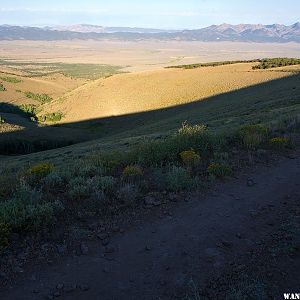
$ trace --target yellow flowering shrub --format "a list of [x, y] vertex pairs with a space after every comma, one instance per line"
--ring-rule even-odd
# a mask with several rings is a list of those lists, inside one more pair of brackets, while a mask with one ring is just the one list
[[136, 178], [141, 176], [143, 175], [143, 171], [141, 167], [137, 165], [129, 165], [128, 167], [127, 165], [123, 171], [123, 177], [128, 179], [132, 178]]
[[182, 151], [180, 154], [181, 159], [184, 164], [188, 166], [195, 166], [199, 164], [201, 159], [200, 155], [198, 154], [193, 150], [190, 150], [186, 151]]
[[29, 174], [35, 176], [42, 178], [46, 176], [52, 172], [54, 168], [52, 164], [45, 162], [41, 163], [40, 163], [33, 166], [29, 169]]
[[230, 166], [224, 164], [213, 162], [208, 166], [208, 167], [207, 171], [210, 176], [218, 178], [223, 178], [230, 175], [231, 174], [231, 170]]
[[270, 139], [269, 142], [272, 148], [279, 150], [282, 150], [288, 146], [290, 142], [290, 139], [286, 137], [277, 137]]

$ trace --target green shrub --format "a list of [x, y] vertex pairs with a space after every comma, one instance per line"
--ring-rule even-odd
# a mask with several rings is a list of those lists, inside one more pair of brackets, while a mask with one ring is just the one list
[[129, 163], [129, 161], [127, 153], [122, 152], [118, 151], [111, 151], [107, 153], [102, 153], [97, 155], [93, 155], [87, 159], [91, 161], [92, 161], [93, 164], [100, 168], [103, 172], [104, 173], [109, 174], [115, 172], [117, 168], [126, 163]]
[[209, 165], [207, 170], [208, 174], [212, 177], [221, 179], [231, 175], [232, 171], [230, 167], [231, 166], [229, 166], [225, 164], [213, 162]]
[[263, 144], [266, 140], [268, 135], [268, 131], [265, 127], [261, 125], [256, 124], [254, 125], [246, 125], [241, 127], [239, 133], [242, 144], [248, 149], [250, 150], [254, 150], [256, 149]]
[[10, 226], [6, 223], [2, 222], [0, 222], [0, 254], [3, 249], [5, 249], [9, 244], [9, 239], [11, 234], [11, 230]]
[[87, 183], [87, 179], [82, 177], [76, 177], [72, 179], [71, 179], [67, 187], [69, 197], [75, 200], [80, 200], [89, 198], [91, 194], [91, 188]]
[[0, 83], [0, 91], [6, 91], [6, 89], [2, 83]]
[[115, 184], [115, 180], [114, 177], [110, 176], [105, 176], [99, 177], [101, 176], [95, 176], [95, 177], [89, 180], [88, 184], [91, 190], [96, 191], [102, 191], [105, 193], [112, 194], [114, 191]]
[[19, 79], [15, 77], [6, 76], [4, 77], [0, 77], [0, 79], [6, 82], [13, 83], [19, 83], [23, 82]]
[[300, 59], [296, 58], [269, 58], [265, 59], [262, 59], [258, 65], [251, 67], [255, 70], [256, 69], [267, 69], [271, 68], [287, 66], [292, 65], [296, 65], [300, 64]]
[[36, 105], [30, 104], [23, 104], [19, 106], [19, 108], [25, 115], [26, 116], [30, 118], [34, 118], [32, 119], [37, 120], [37, 116], [36, 116], [39, 111], [38, 107]]
[[172, 166], [168, 171], [165, 176], [165, 183], [168, 190], [173, 192], [177, 192], [185, 190], [190, 190], [196, 187], [196, 183], [197, 179], [193, 179], [185, 168], [180, 167]]
[[76, 175], [80, 177], [86, 177], [91, 178], [102, 173], [102, 169], [93, 165], [91, 165], [83, 163], [79, 163], [79, 164], [76, 168]]
[[214, 67], [218, 66], [235, 64], [242, 63], [246, 63], [259, 62], [258, 58], [253, 60], [245, 60], [227, 61], [214, 62], [195, 64], [183, 65], [171, 66], [165, 67], [168, 68], [177, 68], [188, 69], [192, 69], [206, 67]]
[[56, 216], [63, 208], [62, 203], [58, 201], [52, 202], [47, 202], [42, 200], [42, 195], [39, 191], [31, 190], [27, 185], [22, 185], [17, 189], [12, 198], [7, 201], [0, 203], [0, 223], [4, 223], [8, 225], [14, 233], [15, 232], [33, 231], [32, 230], [36, 231], [51, 225], [56, 222]]
[[64, 181], [62, 177], [58, 174], [54, 172], [52, 172], [47, 175], [41, 180], [41, 185], [43, 189], [49, 192], [57, 192], [57, 190], [62, 188], [64, 185]]
[[4, 169], [0, 171], [0, 200], [1, 202], [1, 198], [6, 199], [10, 196], [15, 189], [18, 181], [18, 177], [9, 170], [6, 170]]
[[52, 112], [54, 113], [49, 113], [38, 117], [38, 120], [41, 122], [57, 122], [61, 121], [62, 117], [63, 119], [63, 114], [60, 112]]
[[186, 122], [184, 122], [181, 127], [171, 141], [172, 146], [177, 149], [177, 156], [181, 152], [187, 149], [192, 149], [197, 152], [204, 156], [208, 155], [209, 152], [213, 150], [215, 141], [213, 135], [209, 131], [205, 125], [190, 125]]
[[38, 101], [42, 104], [44, 104], [52, 101], [53, 99], [53, 98], [46, 94], [37, 94], [30, 92], [26, 91], [28, 92], [24, 92], [25, 96], [28, 98]]

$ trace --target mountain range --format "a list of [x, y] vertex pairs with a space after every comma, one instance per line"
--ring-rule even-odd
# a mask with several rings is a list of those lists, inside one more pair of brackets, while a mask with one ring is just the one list
[[117, 40], [146, 40], [150, 39], [163, 40], [202, 41], [230, 41], [253, 42], [300, 42], [300, 22], [289, 26], [278, 24], [269, 25], [253, 24], [246, 24], [232, 25], [228, 24], [214, 25], [205, 28], [192, 30], [168, 30], [141, 28], [119, 27], [107, 27], [83, 24], [66, 26], [46, 27], [31, 27], [4, 25], [0, 25], [0, 40], [73, 40], [71, 39], [87, 40], [91, 39], [96, 40], [110, 39]]

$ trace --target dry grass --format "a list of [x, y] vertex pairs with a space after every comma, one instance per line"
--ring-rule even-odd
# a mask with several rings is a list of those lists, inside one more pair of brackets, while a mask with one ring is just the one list
[[[53, 75], [46, 76], [40, 77], [30, 78], [22, 76], [13, 76], [18, 79], [23, 80], [19, 83], [15, 83], [5, 82], [3, 83], [6, 89], [7, 90], [0, 95], [0, 102], [12, 103], [16, 105], [27, 104], [39, 104], [39, 102], [32, 99], [28, 99], [23, 92], [29, 91], [36, 94], [47, 94], [53, 98], [57, 98], [63, 96], [67, 92], [78, 87], [83, 84], [86, 80], [71, 78], [67, 77], [60, 74], [55, 74]], [[2, 73], [0, 68], [0, 76], [7, 76], [6, 73]]]
[[61, 111], [65, 116], [62, 122], [71, 122], [133, 113], [159, 109], [189, 103], [193, 101], [240, 89], [272, 80], [288, 76], [292, 73], [286, 72], [273, 72], [266, 70], [252, 71], [253, 64], [237, 64], [224, 66], [190, 70], [172, 69], [118, 75], [105, 79], [101, 79], [85, 85], [67, 94], [60, 100], [50, 104], [45, 109], [50, 112], [57, 111]]

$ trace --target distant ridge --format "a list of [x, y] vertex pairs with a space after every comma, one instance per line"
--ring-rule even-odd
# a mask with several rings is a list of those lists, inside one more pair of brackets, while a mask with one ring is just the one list
[[122, 27], [107, 27], [84, 24], [65, 26], [38, 28], [40, 27], [29, 27], [2, 25], [0, 27], [0, 40], [70, 40], [75, 39], [86, 40], [90, 39], [99, 40], [107, 39], [120, 40], [146, 40], [150, 39], [163, 40], [202, 41], [229, 41], [252, 42], [278, 42], [282, 43], [289, 42], [300, 42], [300, 24], [299, 22], [289, 26], [278, 24], [267, 25], [257, 24], [245, 24], [233, 25], [229, 24], [213, 25], [205, 28], [192, 30], [183, 30], [179, 31], [155, 29]]
[[125, 33], [155, 33], [176, 32], [181, 31], [179, 30], [169, 30], [157, 29], [149, 28], [127, 27], [108, 27], [96, 25], [86, 24], [78, 24], [74, 25], [59, 26], [51, 27], [46, 27], [47, 29], [61, 31], [67, 31], [85, 33]]

